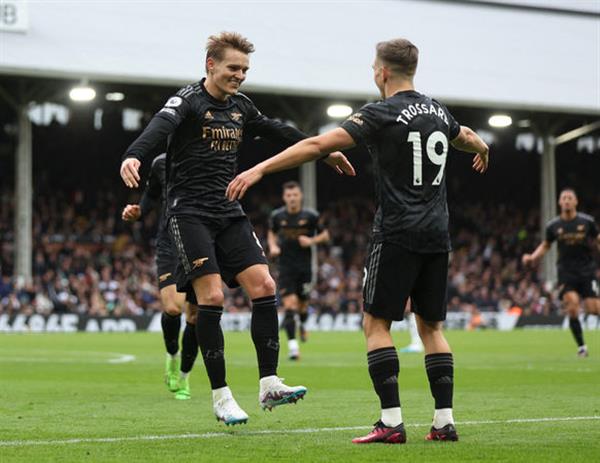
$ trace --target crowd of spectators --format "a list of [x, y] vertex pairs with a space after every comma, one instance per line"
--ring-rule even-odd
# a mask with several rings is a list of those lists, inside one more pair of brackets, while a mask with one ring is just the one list
[[[33, 281], [19, 281], [12, 276], [14, 244], [12, 195], [6, 190], [0, 192], [0, 313], [83, 313], [96, 316], [139, 315], [160, 310], [153, 254], [153, 240], [157, 214], [151, 214], [140, 223], [126, 224], [119, 220], [124, 201], [109, 190], [89, 194], [80, 191], [35, 195], [33, 225]], [[537, 212], [507, 204], [452, 204], [451, 215], [453, 249], [449, 274], [448, 308], [452, 311], [499, 311], [518, 306], [527, 313], [551, 314], [559, 311], [556, 290], [543, 284], [537, 272], [521, 267], [520, 255], [533, 249], [539, 240], [539, 216]], [[330, 231], [332, 242], [318, 248], [318, 277], [311, 296], [310, 305], [315, 312], [352, 313], [361, 311], [362, 270], [367, 250], [374, 208], [372, 200], [363, 198], [335, 200], [321, 208], [322, 219]], [[277, 197], [255, 198], [246, 206], [257, 233], [266, 249], [267, 218], [271, 209], [280, 205]], [[226, 290], [226, 307], [229, 312], [249, 310], [249, 303], [240, 290]]]

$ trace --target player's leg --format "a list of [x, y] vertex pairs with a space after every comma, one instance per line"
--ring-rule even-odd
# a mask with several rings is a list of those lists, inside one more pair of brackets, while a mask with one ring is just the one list
[[569, 319], [569, 326], [578, 347], [578, 355], [582, 357], [587, 357], [587, 348], [584, 341], [583, 330], [579, 319], [580, 307], [580, 298], [578, 293], [572, 289], [568, 289], [562, 293], [562, 305], [565, 312]]
[[307, 390], [302, 386], [290, 387], [284, 384], [277, 375], [279, 348], [279, 324], [277, 314], [276, 285], [269, 272], [266, 258], [260, 242], [256, 236], [248, 219], [244, 217], [231, 220], [229, 224], [217, 238], [217, 247], [223, 278], [229, 287], [241, 285], [252, 302], [251, 336], [256, 350], [260, 380], [259, 401], [261, 407], [271, 409], [278, 405], [295, 402], [306, 394]]
[[410, 298], [407, 302], [405, 313], [405, 319], [407, 324], [410, 337], [410, 343], [405, 347], [399, 350], [402, 353], [422, 353], [424, 349], [421, 339], [419, 335], [417, 327], [416, 318], [411, 311], [411, 305]]
[[266, 264], [256, 264], [247, 268], [236, 275], [236, 279], [245, 291], [252, 302], [251, 336], [255, 346], [258, 362], [260, 383], [259, 402], [263, 409], [271, 409], [276, 406], [295, 402], [306, 394], [307, 390], [304, 386], [290, 387], [282, 383], [281, 379], [277, 376], [277, 372], [279, 349], [279, 332], [276, 304], [275, 289], [275, 283], [270, 275]]
[[412, 310], [416, 317], [418, 330], [425, 349], [425, 367], [435, 405], [432, 427], [425, 439], [434, 440], [454, 441], [458, 440], [453, 417], [453, 400], [454, 376], [453, 355], [449, 345], [443, 333], [443, 322], [446, 318], [447, 305], [446, 300], [448, 264], [448, 253], [443, 253], [422, 255], [423, 264], [411, 295], [412, 305]]
[[[298, 360], [300, 355], [298, 342], [296, 338], [296, 315], [298, 311], [299, 301], [297, 294], [287, 292], [281, 299], [284, 316], [282, 323], [282, 327], [286, 333], [288, 340], [288, 356], [290, 360]], [[286, 289], [282, 288], [282, 293]]]
[[220, 322], [222, 316], [224, 297], [222, 289], [222, 281], [215, 248], [215, 237], [219, 223], [207, 224], [199, 217], [182, 216], [170, 218], [169, 225], [171, 235], [179, 256], [180, 265], [178, 267], [177, 284], [179, 291], [186, 291], [189, 301], [197, 302], [196, 337], [212, 389], [213, 409], [217, 419], [228, 425], [247, 422], [248, 416], [237, 404], [226, 382], [226, 374], [224, 352], [224, 338]]
[[167, 353], [165, 371], [165, 379], [167, 386], [170, 391], [174, 392], [178, 389], [180, 361], [179, 348], [179, 336], [181, 324], [181, 309], [184, 303], [184, 295], [177, 292], [175, 284], [171, 284], [164, 286], [160, 289], [160, 297], [163, 310], [161, 317], [161, 324], [165, 346]]
[[220, 323], [223, 311], [224, 296], [222, 289], [222, 281], [219, 274], [207, 274], [193, 280], [192, 284], [198, 304], [196, 323], [196, 336], [211, 386], [214, 412], [218, 421], [222, 421], [227, 425], [233, 425], [247, 422], [249, 416], [239, 406], [233, 397], [232, 393], [226, 382], [226, 372], [224, 352], [224, 336]]
[[187, 301], [185, 305], [186, 325], [182, 338], [181, 361], [179, 387], [175, 395], [175, 399], [182, 400], [186, 400], [191, 398], [189, 382], [189, 375], [192, 369], [198, 353], [198, 343], [196, 337], [195, 328], [197, 317], [198, 306]]
[[307, 272], [300, 280], [297, 294], [298, 296], [298, 307], [299, 329], [299, 333], [301, 342], [306, 342], [308, 337], [308, 333], [305, 326], [308, 316], [308, 301], [310, 298], [313, 287], [313, 279], [312, 272]]
[[[396, 246], [380, 243], [371, 244], [365, 268], [365, 273], [363, 286], [364, 310], [363, 328], [366, 339], [368, 369], [374, 389], [379, 399], [381, 411], [380, 418], [371, 432], [364, 436], [353, 439], [353, 443], [361, 444], [376, 443], [405, 443], [406, 437], [401, 410], [398, 385], [399, 367], [398, 356], [390, 332], [391, 320], [402, 320], [404, 307], [412, 285], [413, 261], [402, 259]], [[406, 273], [407, 277], [402, 281], [398, 281], [398, 273]], [[402, 263], [404, 272], [397, 272], [398, 261]]]
[[308, 300], [301, 300], [299, 307], [299, 325], [298, 323], [299, 331], [300, 341], [304, 343], [308, 341], [308, 332], [306, 328], [306, 323], [308, 319], [309, 314], [308, 313]]

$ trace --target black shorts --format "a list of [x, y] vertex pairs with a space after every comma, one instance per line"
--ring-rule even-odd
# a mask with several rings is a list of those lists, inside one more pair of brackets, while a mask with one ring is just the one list
[[417, 253], [409, 251], [397, 244], [385, 242], [371, 243], [365, 267], [365, 271], [363, 287], [364, 310], [375, 317], [390, 320], [403, 320], [407, 299], [411, 298], [411, 311], [417, 314], [427, 321], [442, 321], [446, 319], [447, 302], [448, 253]]
[[239, 286], [235, 276], [252, 265], [261, 264], [267, 264], [266, 257], [258, 239], [247, 217], [217, 218], [194, 216], [176, 216], [169, 219], [169, 230], [175, 246], [179, 260], [176, 272], [177, 290], [186, 293], [191, 303], [195, 299], [192, 284], [193, 280], [204, 275], [218, 273], [222, 279], [230, 288]]
[[559, 278], [558, 283], [560, 290], [560, 298], [562, 299], [566, 292], [574, 291], [578, 293], [581, 299], [594, 298], [600, 297], [599, 285], [594, 275], [586, 275], [564, 272], [559, 272]]
[[163, 229], [158, 232], [156, 239], [156, 253], [155, 258], [157, 270], [159, 291], [165, 287], [176, 284], [176, 280], [175, 276], [178, 263], [177, 253], [171, 238], [167, 230]]
[[301, 301], [305, 301], [310, 297], [310, 293], [312, 289], [312, 273], [310, 268], [306, 269], [280, 268], [278, 285], [280, 297], [284, 297], [289, 295], [296, 294]]

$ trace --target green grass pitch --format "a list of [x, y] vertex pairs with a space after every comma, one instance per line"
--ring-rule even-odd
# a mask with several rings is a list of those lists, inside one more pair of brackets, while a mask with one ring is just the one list
[[[309, 390], [306, 399], [298, 404], [278, 407], [272, 413], [260, 411], [257, 400], [258, 382], [255, 355], [248, 333], [225, 333], [229, 383], [238, 401], [251, 417], [247, 425], [228, 428], [214, 420], [207, 379], [201, 363], [197, 363], [191, 375], [192, 401], [175, 401], [163, 383], [164, 357], [161, 334], [74, 334], [0, 335], [0, 462], [139, 461], [295, 462], [482, 461], [600, 461], [600, 331], [585, 333], [591, 356], [585, 360], [575, 357], [575, 344], [566, 330], [500, 332], [491, 331], [447, 333], [455, 353], [455, 416], [460, 437], [459, 443], [424, 442], [433, 408], [421, 354], [400, 354], [401, 402], [409, 439], [407, 445], [353, 445], [350, 438], [365, 433], [378, 416], [378, 405], [367, 371], [362, 333], [312, 333], [309, 342], [302, 346], [302, 360], [296, 365], [281, 357], [280, 374], [290, 384], [304, 384]], [[407, 333], [396, 333], [397, 347], [408, 342]]]

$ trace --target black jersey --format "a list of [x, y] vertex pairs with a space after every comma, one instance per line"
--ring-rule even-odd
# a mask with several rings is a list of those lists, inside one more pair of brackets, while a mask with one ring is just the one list
[[140, 136], [126, 151], [126, 157], [135, 157], [141, 160], [161, 141], [170, 135], [167, 152], [166, 168], [167, 176], [167, 216], [180, 215], [195, 215], [224, 218], [245, 215], [238, 201], [229, 201], [225, 195], [226, 188], [236, 174], [238, 151], [245, 131], [287, 147], [307, 137], [301, 132], [280, 122], [268, 118], [260, 113], [249, 98], [240, 93], [230, 97], [225, 101], [216, 100], [205, 89], [203, 80], [178, 91], [154, 117]]
[[445, 181], [446, 162], [450, 141], [458, 136], [461, 127], [442, 104], [427, 96], [411, 90], [399, 92], [383, 101], [366, 105], [340, 125], [352, 136], [356, 143], [365, 143], [373, 160], [378, 207], [373, 224], [373, 238], [377, 241], [394, 242], [413, 252], [446, 252], [450, 250], [447, 199]]
[[306, 208], [302, 209], [296, 214], [292, 214], [287, 211], [286, 207], [281, 207], [272, 212], [270, 218], [270, 229], [278, 236], [278, 243], [281, 249], [281, 253], [279, 259], [280, 271], [293, 269], [302, 270], [311, 269], [311, 264], [312, 252], [311, 247], [304, 248], [299, 245], [298, 238], [301, 235], [312, 237], [321, 232], [323, 229], [319, 221], [319, 213], [314, 210]]
[[142, 217], [148, 214], [149, 212], [160, 204], [160, 208], [158, 212], [159, 216], [158, 233], [166, 231], [166, 152], [154, 158], [144, 192], [140, 201], [140, 206]]
[[558, 262], [557, 262], [559, 273], [565, 273], [587, 275], [593, 274], [595, 270], [595, 265], [590, 244], [590, 238], [596, 239], [599, 233], [597, 225], [593, 217], [582, 213], [577, 213], [573, 220], [565, 221], [559, 216], [548, 222], [546, 229], [546, 240], [550, 243], [557, 241], [558, 251]]

